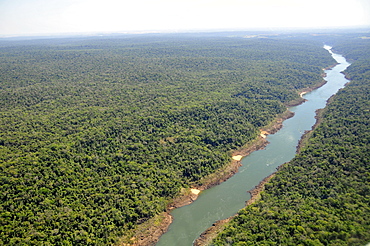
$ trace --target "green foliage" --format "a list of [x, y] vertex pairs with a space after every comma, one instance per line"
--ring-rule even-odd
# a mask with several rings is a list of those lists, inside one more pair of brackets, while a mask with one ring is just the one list
[[369, 129], [370, 121], [369, 103], [370, 77], [370, 42], [366, 40], [350, 42], [342, 46], [334, 47], [353, 60], [353, 64], [346, 70], [346, 75], [352, 79], [351, 83], [332, 98], [330, 103], [324, 111], [322, 122], [314, 131], [307, 144], [298, 156], [280, 169], [262, 194], [261, 200], [241, 210], [238, 215], [218, 237], [214, 242], [215, 245], [364, 245], [370, 241], [370, 144], [370, 133]]
[[239, 147], [256, 137], [259, 129], [285, 110], [284, 103], [298, 98], [298, 89], [321, 83], [320, 70], [333, 62], [318, 43], [293, 40], [251, 40], [239, 38], [197, 38], [164, 36], [123, 37], [117, 38], [99, 38], [22, 41], [1, 41], [0, 46], [0, 190], [0, 245], [105, 245], [114, 243], [117, 238], [140, 223], [164, 210], [169, 200], [179, 194], [180, 188], [190, 186], [230, 161], [228, 151]]

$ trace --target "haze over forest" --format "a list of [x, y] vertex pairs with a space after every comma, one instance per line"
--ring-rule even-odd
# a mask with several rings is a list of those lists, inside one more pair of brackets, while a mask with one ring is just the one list
[[370, 241], [370, 175], [369, 91], [370, 71], [370, 2], [366, 0], [157, 0], [104, 0], [0, 0], [0, 245], [111, 245], [139, 243], [151, 246], [167, 228], [172, 209], [194, 198], [190, 193], [215, 185], [237, 172], [238, 163], [233, 161], [233, 152], [245, 150], [246, 145], [259, 149], [262, 130], [291, 114], [286, 108], [304, 102], [300, 94], [323, 85], [323, 70], [336, 64], [322, 44], [327, 44], [353, 64], [344, 72], [351, 82], [330, 100], [326, 109], [318, 112], [318, 126], [304, 138], [299, 153], [293, 161], [282, 168], [261, 193], [258, 201], [244, 209], [214, 237], [213, 245], [254, 245], [263, 244], [298, 245], [363, 245]]
[[8, 1], [2, 0], [0, 4], [0, 37], [61, 34], [94, 33], [141, 32], [174, 32], [214, 30], [238, 30], [255, 29], [274, 30], [284, 28], [314, 28], [357, 27], [370, 26], [370, 2], [366, 0], [315, 0], [307, 1], [285, 0], [202, 0], [161, 0], [157, 1], [143, 0], [132, 1], [108, 0], [104, 1], [98, 0], [18, 0]]
[[[342, 114], [329, 113], [330, 122], [319, 135], [327, 138], [316, 137], [314, 148], [307, 148], [304, 155], [310, 156], [310, 163], [316, 163], [319, 149], [329, 159], [321, 162], [309, 177], [320, 178], [306, 183], [321, 190], [316, 209], [304, 210], [317, 215], [318, 219], [301, 225], [279, 219], [283, 227], [276, 240], [311, 242], [348, 241], [364, 242], [370, 240], [367, 227], [368, 205], [369, 141], [368, 120], [369, 36], [369, 31], [362, 33], [338, 33], [315, 35], [304, 33], [273, 35], [252, 35], [248, 32], [220, 33], [124, 35], [29, 40], [0, 39], [0, 196], [0, 245], [38, 245], [42, 243], [54, 245], [108, 245], [136, 238], [140, 227], [167, 213], [171, 203], [190, 188], [208, 186], [210, 177], [230, 164], [232, 151], [257, 138], [261, 129], [285, 112], [289, 104], [302, 101], [299, 94], [302, 90], [323, 84], [322, 69], [335, 63], [328, 52], [322, 48], [323, 42], [330, 44], [354, 62], [347, 70], [352, 81], [342, 95], [346, 100], [345, 104], [333, 104], [331, 109]], [[263, 240], [267, 231], [260, 231], [261, 237], [244, 239], [244, 233], [234, 234], [233, 226], [243, 228], [249, 219], [243, 216], [215, 240], [222, 245], [224, 241]], [[277, 214], [301, 216], [299, 210], [290, 209], [284, 213], [257, 213], [261, 225]], [[315, 172], [326, 177], [334, 162], [337, 173], [351, 173], [351, 179], [346, 175], [338, 175], [327, 184]], [[307, 169], [299, 167], [293, 178], [298, 181]], [[281, 183], [276, 182], [268, 188], [278, 187], [273, 192], [282, 193]], [[333, 215], [321, 210], [333, 205], [341, 211], [332, 209]], [[320, 216], [333, 218], [328, 223], [320, 221]], [[293, 197], [301, 196], [303, 190], [297, 188]], [[273, 199], [267, 202], [274, 208]], [[341, 214], [350, 215], [348, 220]]]

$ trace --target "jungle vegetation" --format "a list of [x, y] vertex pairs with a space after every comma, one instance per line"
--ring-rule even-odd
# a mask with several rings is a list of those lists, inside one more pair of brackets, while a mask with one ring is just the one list
[[321, 114], [321, 123], [310, 135], [299, 155], [279, 170], [271, 181], [267, 183], [259, 201], [241, 210], [223, 232], [213, 241], [212, 245], [364, 245], [370, 242], [370, 133], [370, 97], [370, 40], [356, 36], [336, 41], [333, 49], [343, 54], [352, 64], [345, 72], [351, 82], [331, 99], [329, 104]]
[[[322, 69], [335, 62], [322, 47], [322, 43], [314, 40], [292, 39], [250, 39], [235, 37], [156, 35], [128, 36], [28, 40], [0, 40], [0, 245], [112, 245], [120, 237], [144, 221], [165, 210], [168, 203], [179, 194], [181, 188], [197, 184], [206, 176], [230, 162], [230, 152], [257, 137], [260, 128], [286, 110], [286, 103], [299, 98], [298, 93], [302, 88], [312, 87], [322, 82]], [[359, 120], [352, 117], [346, 124]]]

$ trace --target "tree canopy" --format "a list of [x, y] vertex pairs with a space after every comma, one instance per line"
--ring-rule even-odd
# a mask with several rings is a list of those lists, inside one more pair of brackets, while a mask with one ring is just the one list
[[312, 87], [322, 82], [322, 68], [333, 64], [333, 60], [317, 41], [294, 39], [249, 39], [234, 37], [155, 35], [7, 41], [0, 41], [0, 202], [0, 245], [111, 245], [122, 235], [144, 221], [165, 210], [169, 201], [178, 195], [181, 189], [198, 183], [206, 176], [230, 162], [230, 150], [238, 148], [257, 136], [261, 128], [287, 109], [285, 104], [298, 98], [298, 92], [303, 88]]
[[354, 63], [344, 72], [351, 82], [331, 99], [329, 104], [322, 113], [319, 126], [313, 131], [298, 155], [293, 160], [282, 167], [265, 187], [260, 200], [240, 211], [238, 215], [214, 241], [211, 245], [364, 245], [370, 241], [370, 171], [370, 133], [369, 129], [370, 119], [369, 105], [370, 73], [370, 40], [356, 38], [344, 38], [335, 42], [334, 49], [344, 55]]

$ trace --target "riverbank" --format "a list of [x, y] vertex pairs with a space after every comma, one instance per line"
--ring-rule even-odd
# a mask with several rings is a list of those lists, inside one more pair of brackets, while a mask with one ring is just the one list
[[[362, 232], [370, 231], [366, 211], [362, 205], [366, 204], [366, 178], [365, 170], [368, 145], [365, 135], [360, 129], [366, 129], [368, 116], [367, 118], [363, 112], [369, 113], [366, 94], [364, 80], [343, 83], [344, 79], [337, 80], [340, 69], [336, 68], [335, 75], [328, 73], [334, 84], [341, 86], [349, 84], [345, 89], [339, 88], [340, 91], [329, 98], [324, 110], [316, 110], [316, 122], [313, 136], [302, 149], [302, 153], [280, 169], [271, 183], [266, 186], [266, 190], [262, 195], [262, 203], [258, 202], [240, 211], [243, 216], [235, 218], [217, 238], [217, 245], [225, 245], [229, 242], [237, 243], [248, 241], [250, 245], [267, 244], [274, 242], [284, 242], [291, 245], [300, 245], [307, 244], [306, 231], [310, 231], [310, 242], [314, 241], [321, 245], [330, 242], [346, 245], [351, 242], [363, 245], [370, 241], [369, 234], [353, 232], [353, 227]], [[312, 219], [312, 214], [325, 215], [330, 209], [330, 219], [324, 219], [323, 224]], [[330, 88], [321, 90], [310, 97], [308, 104], [328, 91]], [[297, 221], [296, 228], [300, 227], [300, 232], [292, 233], [291, 221]], [[339, 224], [341, 225], [340, 235], [332, 228]], [[355, 64], [347, 70], [353, 72], [358, 69]], [[352, 209], [357, 203], [361, 209]], [[316, 231], [311, 229], [320, 226], [320, 230]], [[346, 210], [346, 204], [354, 204]], [[270, 233], [278, 228], [279, 233]], [[339, 67], [347, 68], [346, 64]], [[326, 93], [325, 97], [332, 94], [331, 93]], [[302, 213], [302, 209], [309, 212]], [[252, 223], [258, 221], [257, 225]], [[296, 116], [299, 116], [298, 109]], [[361, 69], [357, 70], [361, 73]]]
[[[234, 215], [224, 220], [220, 220], [216, 222], [199, 236], [195, 241], [193, 245], [196, 246], [208, 246], [217, 235], [222, 232], [225, 227], [237, 214]], [[276, 173], [285, 163], [279, 166], [277, 171], [271, 174], [265, 178], [256, 186], [251, 190], [247, 192], [252, 196], [248, 201], [247, 199], [245, 206], [248, 206], [259, 200], [261, 196], [261, 192], [263, 192], [265, 188], [265, 184], [269, 182], [276, 174]], [[316, 122], [310, 131], [305, 132], [298, 144], [296, 148], [298, 154], [300, 149], [304, 146], [304, 142], [308, 139], [310, 134], [321, 122], [320, 117], [322, 114], [322, 110], [316, 110]]]
[[[197, 199], [199, 193], [190, 192], [192, 188], [200, 192], [220, 184], [228, 179], [238, 172], [242, 158], [257, 150], [263, 149], [269, 142], [265, 139], [268, 134], [273, 134], [280, 130], [283, 125], [283, 121], [294, 116], [293, 112], [287, 110], [282, 114], [280, 115], [268, 125], [260, 129], [260, 134], [256, 139], [237, 150], [231, 152], [231, 160], [229, 164], [203, 179], [189, 189], [184, 189], [181, 195], [175, 199], [168, 205], [167, 210], [156, 218], [150, 220], [139, 226], [134, 237], [132, 237], [132, 243], [125, 245], [128, 246], [141, 246], [154, 245], [158, 242], [161, 235], [165, 233], [172, 222], [173, 219], [170, 213], [174, 209], [182, 207], [190, 204]], [[204, 237], [207, 241], [208, 235], [214, 235], [230, 218], [225, 220], [216, 222], [206, 233]], [[256, 188], [250, 191], [252, 198], [249, 202], [257, 200], [260, 192], [261, 192], [267, 179], [264, 179]], [[296, 106], [306, 101], [301, 96], [300, 98], [286, 105], [288, 106]], [[320, 87], [326, 83], [326, 81], [324, 81], [313, 88], [305, 88], [299, 93], [306, 93]]]
[[[327, 81], [323, 79], [323, 81], [312, 87], [305, 88], [301, 90], [299, 94], [300, 98], [287, 103], [286, 106], [289, 107], [298, 106], [306, 101], [308, 101], [307, 100], [303, 98], [303, 95], [317, 89], [321, 87], [327, 83]], [[332, 67], [331, 65], [328, 69], [335, 66], [334, 64]], [[324, 74], [321, 76], [325, 77], [325, 74]]]
[[[265, 138], [266, 135], [275, 133], [282, 128], [283, 121], [294, 116], [294, 113], [288, 110], [284, 112], [268, 125], [260, 129], [261, 133], [256, 139], [248, 143], [239, 149], [231, 152], [231, 160], [229, 164], [210, 175], [200, 181], [190, 189], [183, 189], [181, 195], [173, 200], [167, 207], [167, 210], [154, 218], [151, 219], [138, 226], [134, 236], [132, 236], [129, 243], [122, 243], [123, 246], [147, 246], [154, 245], [158, 242], [160, 237], [167, 231], [173, 219], [170, 213], [173, 210], [190, 204], [196, 200], [201, 191], [211, 188], [224, 182], [237, 173], [241, 164], [241, 160], [253, 152], [264, 148], [269, 143]], [[216, 222], [220, 224], [222, 222]]]
[[[196, 239], [193, 245], [196, 246], [205, 246], [209, 245], [216, 236], [221, 232], [222, 232], [225, 227], [237, 214], [226, 219], [215, 222], [214, 224], [200, 235], [198, 239]], [[273, 173], [265, 178], [256, 186], [251, 190], [247, 192], [250, 193], [251, 197], [247, 202], [246, 200], [246, 206], [248, 206], [259, 200], [261, 196], [261, 192], [263, 192], [265, 188], [265, 184], [269, 182], [276, 174], [279, 169], [287, 163], [284, 163], [278, 167], [276, 172]], [[324, 109], [320, 109], [316, 110], [315, 117], [316, 121], [312, 128], [304, 133], [298, 143], [296, 147], [296, 151], [298, 154], [304, 146], [307, 141], [310, 137], [314, 129], [321, 123], [322, 119], [323, 112], [325, 111], [325, 107]], [[319, 88], [328, 82], [326, 81], [319, 86], [314, 88], [309, 88], [304, 90], [299, 94], [301, 98], [305, 101], [307, 101], [301, 97], [305, 94]], [[326, 105], [330, 103], [332, 96], [327, 101]], [[329, 69], [335, 66], [335, 65], [328, 68]], [[292, 106], [298, 106], [296, 105], [289, 105]], [[261, 133], [263, 136], [264, 132]]]
[[[235, 215], [223, 220], [220, 220], [214, 223], [213, 225], [200, 235], [198, 239], [196, 239], [193, 245], [196, 246], [202, 246], [209, 245], [211, 242], [224, 228], [237, 214], [235, 214]], [[247, 192], [250, 193], [251, 197], [247, 202], [246, 200], [246, 206], [253, 204], [255, 202], [260, 199], [260, 195], [261, 193], [264, 189], [266, 183], [267, 183], [275, 176], [276, 172], [275, 172], [270, 175], [262, 180], [255, 188]]]

